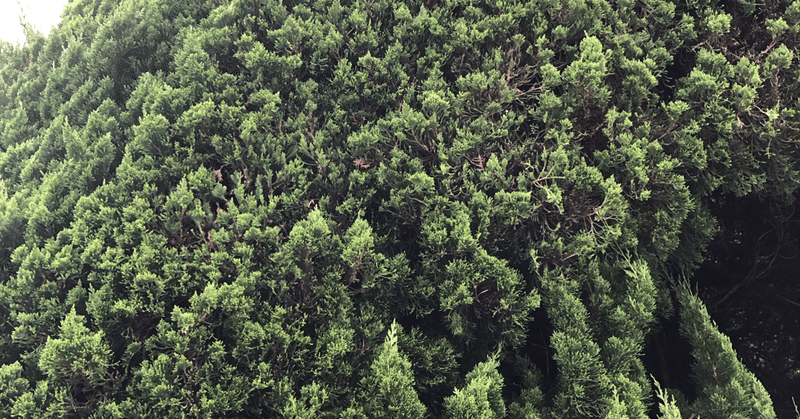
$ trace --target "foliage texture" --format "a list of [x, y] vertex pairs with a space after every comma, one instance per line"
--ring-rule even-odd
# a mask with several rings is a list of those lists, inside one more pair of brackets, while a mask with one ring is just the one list
[[[30, 32], [25, 45], [0, 47], [0, 341], [0, 417], [569, 418], [775, 417], [769, 394], [745, 367], [684, 278], [691, 278], [719, 227], [708, 206], [714, 196], [771, 198], [790, 204], [800, 183], [800, 0], [749, 1], [668, 0], [396, 0], [71, 0], [50, 36]], [[694, 360], [685, 388], [662, 389], [645, 361], [651, 336], [674, 314]]]

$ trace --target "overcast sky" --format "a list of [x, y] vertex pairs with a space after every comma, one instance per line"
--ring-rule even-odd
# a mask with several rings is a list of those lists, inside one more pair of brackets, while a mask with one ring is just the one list
[[[25, 10], [27, 20], [31, 23], [41, 32], [46, 35], [49, 34], [51, 26], [56, 26], [60, 20], [60, 15], [68, 1], [66, 0], [19, 0], [19, 2]], [[16, 0], [0, 0], [0, 39], [10, 42], [22, 44], [25, 40], [23, 32], [19, 24], [19, 20], [20, 8]]]

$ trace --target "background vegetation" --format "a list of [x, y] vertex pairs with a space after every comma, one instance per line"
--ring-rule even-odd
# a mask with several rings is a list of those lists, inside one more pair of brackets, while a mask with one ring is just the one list
[[[794, 203], [800, 179], [800, 1], [534, 0], [471, 1], [463, 0], [186, 0], [74, 0], [48, 38], [31, 31], [23, 48], [3, 44], [0, 58], [0, 416], [6, 417], [577, 418], [768, 418], [791, 415], [791, 383], [797, 383], [798, 284], [789, 258], [798, 247]], [[709, 313], [735, 337], [738, 353]]]

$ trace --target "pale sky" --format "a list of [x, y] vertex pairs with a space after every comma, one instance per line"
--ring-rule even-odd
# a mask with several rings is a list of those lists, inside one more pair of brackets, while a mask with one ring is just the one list
[[[19, 2], [25, 10], [27, 20], [46, 36], [48, 35], [52, 26], [56, 26], [60, 20], [60, 15], [69, 0], [19, 0]], [[20, 8], [16, 0], [0, 0], [0, 39], [8, 42], [22, 44], [25, 40], [23, 32], [19, 24], [19, 20]]]

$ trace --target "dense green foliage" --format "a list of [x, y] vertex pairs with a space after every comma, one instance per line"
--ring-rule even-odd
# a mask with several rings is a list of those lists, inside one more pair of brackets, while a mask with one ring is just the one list
[[[800, 0], [718, 2], [714, 1], [454, 0], [187, 0], [73, 0], [48, 38], [32, 33], [24, 47], [3, 46], [0, 55], [0, 305], [0, 416], [9, 417], [580, 418], [776, 417], [768, 393], [740, 361], [686, 281], [697, 268], [718, 226], [707, 205], [711, 195], [770, 197], [791, 203], [800, 182]], [[644, 349], [664, 318], [680, 315], [681, 333], [691, 346], [693, 395], [659, 387], [644, 364]]]

